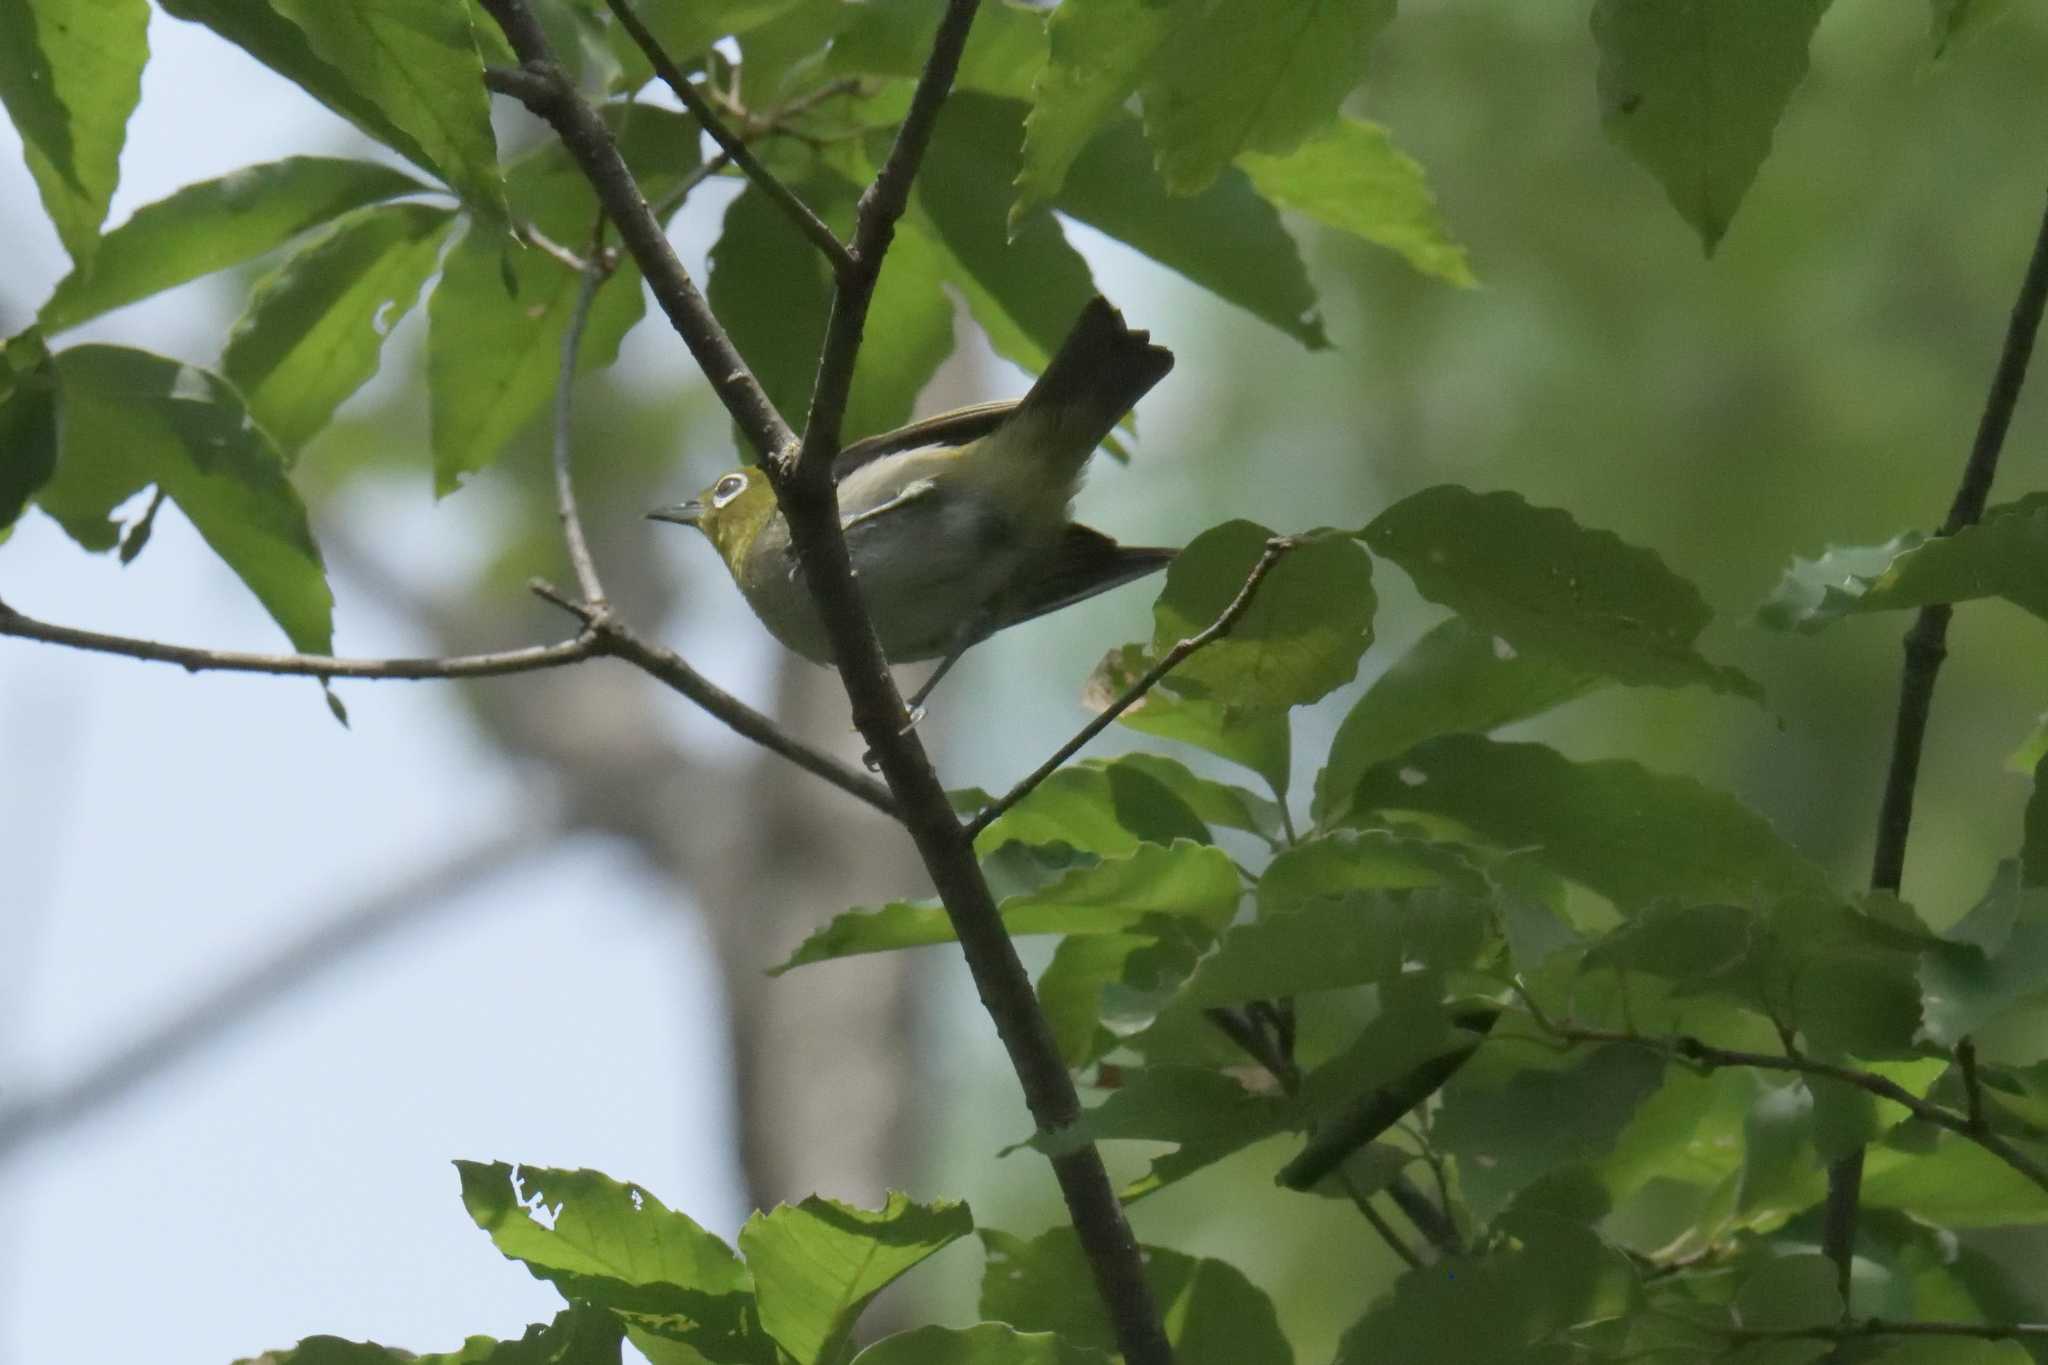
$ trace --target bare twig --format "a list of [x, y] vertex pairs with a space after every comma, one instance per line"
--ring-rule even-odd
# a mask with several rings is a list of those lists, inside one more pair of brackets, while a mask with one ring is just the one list
[[1043, 763], [970, 821], [966, 828], [971, 839], [1025, 797], [1118, 718], [1141, 700], [1179, 665], [1196, 652], [1228, 634], [1251, 605], [1261, 583], [1283, 557], [1300, 542], [1287, 536], [1271, 539], [1235, 597], [1206, 629], [1177, 643], [1119, 697], [1084, 726]]
[[221, 982], [147, 1032], [73, 1078], [40, 1092], [31, 1090], [0, 1108], [0, 1164], [31, 1140], [46, 1138], [98, 1114], [244, 1025], [264, 1011], [293, 997], [304, 985], [369, 946], [458, 904], [457, 895], [477, 884], [515, 869], [523, 859], [545, 852], [562, 832], [560, 825], [544, 818], [496, 833], [430, 867], [406, 875], [350, 907], [325, 918], [318, 926]]
[[346, 658], [314, 655], [252, 653], [183, 646], [62, 626], [29, 617], [0, 602], [0, 636], [12, 636], [77, 649], [181, 666], [189, 672], [211, 671], [372, 680], [460, 679], [525, 673], [579, 662], [600, 652], [597, 639], [590, 631], [558, 643], [484, 654], [435, 658]]
[[1885, 1337], [1954, 1337], [1987, 1340], [2011, 1340], [2048, 1337], [2048, 1323], [1973, 1323], [1931, 1320], [1893, 1320], [1870, 1318], [1796, 1328], [1772, 1329], [1730, 1329], [1723, 1334], [1733, 1343], [1740, 1344], [1776, 1340], [1820, 1340], [1843, 1341]]
[[574, 491], [572, 475], [573, 437], [573, 393], [579, 351], [595, 296], [616, 269], [616, 257], [603, 246], [604, 219], [600, 217], [592, 236], [592, 248], [581, 270], [581, 285], [562, 339], [560, 368], [557, 380], [553, 417], [553, 465], [559, 513], [568, 555], [584, 600], [596, 608], [605, 604], [605, 593], [586, 538]]
[[[1937, 677], [1946, 655], [1946, 635], [1954, 607], [1947, 603], [1923, 606], [1905, 637], [1899, 696], [1890, 760], [1878, 818], [1870, 885], [1875, 890], [1896, 893], [1901, 887], [1919, 770]], [[2025, 377], [2048, 297], [2048, 214], [2044, 214], [2016, 300], [1966, 465], [1941, 532], [1950, 535], [1979, 520], [1990, 495], [2004, 441]], [[1823, 1223], [1823, 1252], [1836, 1263], [1839, 1289], [1848, 1304], [1863, 1154], [1860, 1149], [1831, 1163]]]
[[1624, 1044], [1646, 1048], [1702, 1068], [1747, 1067], [1832, 1079], [1903, 1107], [1917, 1119], [1953, 1132], [1977, 1145], [2044, 1190], [2048, 1190], [2048, 1169], [1993, 1131], [1973, 1125], [1969, 1117], [1928, 1101], [1881, 1075], [1847, 1066], [1821, 1061], [1799, 1054], [1761, 1053], [1715, 1047], [1688, 1035], [1664, 1037], [1621, 1031], [1583, 1028], [1564, 1023], [1538, 1024], [1566, 1043]]
[[553, 127], [585, 174], [661, 307], [741, 430], [764, 460], [796, 447], [796, 437], [768, 397], [674, 253], [661, 226], [649, 208], [607, 127], [550, 58], [546, 39], [523, 0], [481, 0], [525, 64], [517, 70], [488, 69], [484, 77], [490, 89], [516, 98]]
[[633, 10], [629, 0], [606, 0], [611, 12], [653, 66], [655, 72], [710, 135], [730, 162], [788, 216], [798, 229], [816, 246], [838, 276], [844, 276], [855, 266], [853, 257], [827, 224], [753, 154], [743, 139], [730, 130], [709, 102], [678, 67]]
[[1371, 1204], [1369, 1195], [1360, 1189], [1348, 1173], [1338, 1172], [1338, 1181], [1363, 1218], [1394, 1254], [1412, 1269], [1421, 1269], [1424, 1263], [1420, 1255], [1411, 1248], [1387, 1219]]

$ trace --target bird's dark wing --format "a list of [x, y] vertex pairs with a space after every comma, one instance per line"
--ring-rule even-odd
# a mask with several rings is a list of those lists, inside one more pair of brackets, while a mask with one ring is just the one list
[[1068, 524], [1057, 543], [1036, 566], [1019, 573], [1017, 586], [992, 605], [989, 633], [1028, 621], [1163, 569], [1178, 552], [1170, 548], [1123, 546], [1104, 534], [1079, 524]]
[[926, 418], [896, 429], [863, 438], [844, 447], [834, 461], [835, 482], [874, 460], [887, 455], [933, 445], [963, 445], [984, 436], [1001, 424], [1020, 405], [1021, 399], [1006, 399], [960, 408]]

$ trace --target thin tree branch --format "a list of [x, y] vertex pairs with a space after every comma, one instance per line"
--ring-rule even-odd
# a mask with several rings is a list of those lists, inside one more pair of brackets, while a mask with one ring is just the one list
[[592, 653], [608, 655], [626, 661], [683, 696], [740, 735], [785, 758], [891, 818], [902, 819], [896, 801], [888, 789], [837, 758], [813, 748], [783, 730], [776, 722], [710, 681], [672, 650], [649, 642], [623, 623], [608, 606], [580, 601], [541, 579], [529, 584], [533, 593], [573, 614], [584, 623]]
[[[869, 307], [890, 238], [957, 66], [977, 7], [976, 0], [951, 0], [895, 143], [858, 210], [852, 249], [856, 268], [842, 274], [835, 290], [804, 440], [800, 447], [680, 267], [605, 129], [549, 59], [547, 41], [523, 0], [482, 0], [525, 64], [519, 72], [487, 71], [490, 88], [515, 95], [556, 128], [715, 389], [762, 456], [847, 692], [855, 724], [869, 743], [952, 924], [1040, 1131], [1063, 1129], [1081, 1116], [1078, 1096], [963, 829], [907, 718], [855, 583], [840, 527], [831, 466]], [[1169, 1365], [1173, 1355], [1133, 1236], [1097, 1150], [1091, 1144], [1050, 1160], [1127, 1365]]]
[[[1903, 640], [1904, 655], [1892, 748], [1878, 819], [1870, 886], [1875, 890], [1897, 893], [1901, 887], [1917, 783], [1936, 681], [1946, 654], [1946, 635], [1954, 607], [1945, 603], [1923, 607]], [[1988, 501], [2011, 418], [2021, 392], [2048, 296], [2048, 211], [2044, 214], [2013, 309], [1966, 465], [1941, 532], [1950, 535], [1978, 521]], [[1860, 1149], [1831, 1163], [1823, 1222], [1823, 1251], [1837, 1266], [1839, 1290], [1848, 1304], [1863, 1153]]]
[[697, 90], [635, 13], [628, 0], [605, 0], [612, 13], [652, 65], [656, 73], [736, 167], [790, 218], [793, 223], [823, 254], [837, 276], [844, 276], [854, 268], [854, 258], [828, 225], [752, 153], [743, 139], [729, 129], [706, 98]]
[[764, 461], [796, 447], [797, 439], [717, 320], [677, 257], [622, 158], [607, 127], [550, 58], [546, 40], [523, 0], [480, 0], [505, 33], [525, 65], [516, 70], [486, 69], [485, 82], [491, 90], [512, 96], [553, 127], [586, 176], [661, 307], [734, 420]]
[[1137, 704], [1173, 670], [1193, 654], [1229, 633], [1250, 607], [1260, 585], [1284, 555], [1300, 543], [1288, 536], [1271, 539], [1234, 598], [1208, 627], [1192, 637], [1180, 641], [1116, 699], [1040, 765], [972, 819], [966, 827], [970, 840], [1019, 802], [1124, 713]]
[[1537, 1021], [1565, 1043], [1623, 1044], [1642, 1047], [1704, 1068], [1747, 1067], [1821, 1077], [1846, 1084], [1903, 1107], [1916, 1118], [1949, 1131], [1971, 1141], [2044, 1190], [2048, 1190], [2048, 1169], [1996, 1133], [1973, 1125], [1969, 1118], [1927, 1100], [1878, 1074], [1797, 1054], [1761, 1053], [1715, 1047], [1688, 1035], [1661, 1037], [1621, 1031], [1583, 1028], [1561, 1023]]
[[29, 617], [0, 602], [0, 636], [13, 636], [76, 649], [180, 666], [190, 672], [210, 671], [371, 680], [461, 679], [524, 673], [576, 663], [600, 653], [598, 637], [587, 630], [571, 640], [493, 653], [437, 658], [346, 658], [314, 655], [237, 652], [176, 645], [61, 626]]
[[242, 1027], [358, 952], [453, 906], [460, 891], [518, 868], [522, 860], [546, 851], [563, 832], [561, 825], [545, 818], [496, 833], [427, 868], [411, 872], [346, 909], [325, 917], [316, 927], [221, 982], [157, 1026], [69, 1080], [38, 1093], [32, 1090], [0, 1108], [0, 1164], [32, 1140], [47, 1138], [93, 1117]]
[[1822, 1340], [1843, 1341], [1885, 1337], [1955, 1337], [1988, 1340], [2011, 1340], [2048, 1337], [2048, 1323], [1973, 1323], [1932, 1320], [1892, 1320], [1871, 1318], [1797, 1328], [1773, 1329], [1730, 1329], [1724, 1334], [1732, 1343], [1739, 1344], [1776, 1340]]
[[592, 235], [592, 247], [581, 270], [581, 285], [563, 336], [553, 412], [553, 466], [559, 513], [568, 556], [584, 600], [595, 608], [605, 606], [605, 593], [583, 528], [572, 480], [573, 432], [573, 392], [581, 343], [596, 294], [616, 270], [616, 256], [603, 245], [604, 220], [601, 215]]
[[1372, 1206], [1369, 1195], [1362, 1191], [1347, 1172], [1338, 1172], [1340, 1184], [1363, 1218], [1395, 1255], [1412, 1269], [1421, 1269], [1424, 1263], [1422, 1257], [1403, 1240], [1391, 1223]]

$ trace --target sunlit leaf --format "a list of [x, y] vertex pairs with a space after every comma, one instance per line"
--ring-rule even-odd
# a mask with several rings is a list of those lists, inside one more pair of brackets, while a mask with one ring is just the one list
[[1034, 84], [1012, 217], [1020, 221], [1032, 209], [1053, 199], [1059, 192], [1076, 157], [1100, 128], [1117, 116], [1176, 20], [1174, 0], [1072, 0], [1055, 8], [1046, 22], [1049, 58]]
[[[1041, 890], [1010, 897], [1000, 904], [1004, 926], [1011, 935], [1115, 933], [1139, 929], [1153, 916], [1185, 917], [1213, 929], [1228, 921], [1239, 899], [1239, 878], [1229, 856], [1212, 847], [1184, 842], [1167, 847], [1145, 844], [1129, 855], [1079, 868]], [[775, 972], [836, 958], [951, 941], [955, 934], [941, 906], [896, 901], [876, 910], [844, 912], [812, 935]]]
[[597, 1172], [457, 1161], [464, 1207], [502, 1254], [525, 1265], [536, 1278], [552, 1284], [570, 1301], [643, 1317], [667, 1336], [704, 1347], [716, 1360], [773, 1361], [772, 1346], [762, 1341], [753, 1320], [752, 1277], [727, 1244], [638, 1186], [615, 1181]]
[[246, 310], [231, 331], [222, 359], [223, 371], [243, 394], [253, 414], [290, 457], [325, 425], [336, 407], [376, 372], [385, 336], [414, 303], [436, 263], [453, 211], [424, 203], [369, 207], [347, 216], [293, 254], [254, 287]]
[[1204, 959], [1183, 993], [1189, 1003], [1205, 1006], [1343, 988], [1387, 979], [1418, 966], [1438, 970], [1472, 964], [1487, 940], [1491, 912], [1483, 901], [1425, 888], [1403, 895], [1361, 893], [1314, 901], [1299, 910], [1269, 916], [1227, 929], [1216, 951]]
[[1363, 534], [1371, 550], [1400, 564], [1425, 597], [1448, 607], [1519, 652], [1543, 654], [1571, 669], [1631, 684], [1669, 686], [1697, 685], [1758, 699], [1762, 689], [1737, 669], [1712, 664], [1698, 653], [1694, 643], [1713, 615], [1696, 587], [1670, 570], [1654, 552], [1628, 545], [1611, 533], [1584, 528], [1562, 509], [1533, 507], [1514, 492], [1481, 494], [1453, 485], [1439, 485], [1403, 499], [1378, 516]]
[[761, 1327], [800, 1365], [821, 1365], [838, 1359], [862, 1310], [875, 1295], [908, 1270], [974, 1229], [967, 1205], [949, 1201], [921, 1205], [892, 1191], [884, 1208], [873, 1212], [816, 1196], [751, 1216], [739, 1234], [739, 1247], [755, 1282]]
[[[1285, 796], [1290, 776], [1291, 731], [1286, 707], [1247, 707], [1201, 698], [1185, 697], [1157, 686], [1119, 717], [1121, 724], [1144, 733], [1185, 743], [1237, 763], [1264, 778], [1276, 795]], [[1143, 646], [1134, 644], [1109, 652], [1097, 666], [1084, 686], [1083, 701], [1091, 710], [1103, 711], [1122, 695], [1154, 664]]]
[[1399, 253], [1418, 272], [1466, 288], [1476, 283], [1462, 246], [1451, 240], [1421, 166], [1394, 146], [1385, 128], [1368, 122], [1343, 117], [1283, 155], [1246, 150], [1236, 160], [1258, 194], [1279, 207]]
[[139, 100], [141, 73], [146, 62], [149, 7], [145, 0], [96, 0], [89, 7], [71, 0], [11, 0], [0, 6], [0, 97], [21, 140], [23, 156], [57, 234], [78, 269], [89, 270], [116, 184], [128, 118]]
[[280, 246], [303, 231], [358, 208], [423, 190], [422, 183], [396, 170], [369, 162], [323, 157], [295, 157], [245, 167], [217, 179], [194, 183], [139, 209], [102, 239], [90, 272], [74, 270], [60, 281], [37, 315], [39, 323], [52, 333], [82, 323], [120, 306], [255, 257]]
[[[1861, 1198], [1865, 1208], [1896, 1208], [1934, 1225], [1955, 1228], [2048, 1224], [2048, 1191], [1992, 1153], [1954, 1134], [1941, 1134], [1926, 1148], [1908, 1151], [1873, 1148], [1868, 1157]], [[2036, 1165], [2048, 1160], [2048, 1154], [2039, 1143], [2027, 1144]]]
[[[823, 69], [833, 74], [883, 76], [912, 80], [921, 75], [945, 8], [924, 0], [867, 0], [857, 7], [857, 17], [834, 38]], [[1028, 98], [1046, 58], [1045, 15], [1037, 7], [1000, 0], [989, 0], [978, 8], [954, 81], [954, 89], [1021, 99]]]
[[[1349, 537], [1329, 534], [1297, 545], [1276, 563], [1259, 584], [1249, 606], [1225, 634], [1185, 660], [1169, 676], [1168, 685], [1183, 695], [1252, 708], [1306, 704], [1351, 681], [1370, 641], [1376, 604], [1369, 556]], [[1158, 656], [1211, 627], [1239, 597], [1274, 533], [1250, 521], [1234, 520], [1209, 529], [1176, 555], [1154, 609], [1153, 653]]]
[[466, 6], [419, 3], [412, 0], [271, 0], [273, 7], [300, 27], [312, 52], [381, 110], [390, 123], [408, 133], [472, 211], [501, 222], [507, 210], [489, 112], [489, 96], [483, 85], [483, 64]]
[[122, 502], [153, 483], [172, 500], [302, 652], [326, 654], [331, 650], [332, 597], [302, 502], [286, 478], [283, 459], [226, 382], [209, 372], [145, 352], [110, 346], [84, 346], [61, 352], [55, 362], [60, 388], [60, 443], [55, 474], [37, 495], [37, 502], [84, 548], [112, 549], [119, 537], [108, 515]]
[[1207, 827], [1175, 793], [1138, 768], [1105, 763], [1072, 766], [1051, 775], [977, 837], [977, 848], [989, 852], [1012, 840], [1041, 845], [1061, 843], [1105, 857], [1131, 854], [1141, 843], [1167, 844], [1179, 839], [1212, 843]]
[[1393, 0], [1357, 0], [1339, 5], [1317, 0], [1270, 0], [1258, 5], [1179, 6], [1174, 27], [1149, 62], [1141, 84], [1147, 134], [1158, 152], [1160, 172], [1175, 193], [1191, 193], [1204, 187], [1242, 151], [1285, 155], [1335, 119], [1342, 103], [1364, 76], [1370, 44], [1394, 14]]
[[1053, 1333], [1022, 1333], [1004, 1323], [986, 1322], [963, 1328], [925, 1326], [881, 1339], [855, 1357], [851, 1365], [1110, 1365], [1109, 1355], [1067, 1342]]
[[1774, 130], [1792, 94], [1807, 73], [1809, 41], [1830, 0], [1690, 0], [1675, 5], [1660, 0], [1597, 0], [1592, 13], [1592, 31], [1601, 55], [1598, 82], [1602, 120], [1608, 134], [1659, 179], [1674, 207], [1698, 232], [1709, 255], [1714, 251], [1770, 148]]

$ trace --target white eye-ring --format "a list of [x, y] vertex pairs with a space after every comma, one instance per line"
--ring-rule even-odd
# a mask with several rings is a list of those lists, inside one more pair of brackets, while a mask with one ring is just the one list
[[715, 485], [712, 491], [711, 501], [714, 508], [723, 508], [742, 493], [749, 486], [746, 475], [734, 473], [721, 478]]

